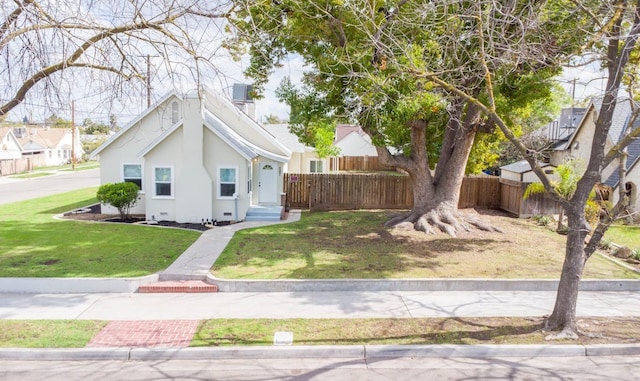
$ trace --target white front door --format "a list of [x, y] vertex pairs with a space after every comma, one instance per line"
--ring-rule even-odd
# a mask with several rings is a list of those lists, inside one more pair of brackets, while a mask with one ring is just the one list
[[278, 203], [277, 190], [278, 168], [276, 163], [272, 162], [259, 162], [259, 191], [258, 193], [259, 203]]

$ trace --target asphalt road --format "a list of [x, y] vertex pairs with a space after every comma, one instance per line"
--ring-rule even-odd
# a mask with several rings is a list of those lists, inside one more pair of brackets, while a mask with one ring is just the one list
[[99, 169], [94, 169], [75, 172], [59, 172], [55, 175], [28, 179], [14, 179], [6, 177], [0, 177], [0, 204], [4, 204], [31, 199], [74, 190], [100, 185], [100, 173]]
[[475, 358], [405, 358], [333, 359], [329, 358], [281, 359], [208, 360], [188, 361], [179, 360], [165, 361], [24, 361], [0, 362], [0, 379], [7, 381], [12, 380], [28, 381], [43, 380], [83, 381], [96, 380], [163, 380], [168, 379], [191, 380], [225, 380], [229, 381], [288, 380], [479, 380], [637, 380], [640, 370], [640, 356], [617, 356], [613, 357], [542, 357], [530, 358], [506, 357], [485, 359]]

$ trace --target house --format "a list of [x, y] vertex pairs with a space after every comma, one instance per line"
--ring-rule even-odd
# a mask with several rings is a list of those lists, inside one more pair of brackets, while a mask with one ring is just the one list
[[[592, 146], [593, 137], [595, 133], [595, 123], [602, 105], [602, 98], [594, 98], [587, 108], [585, 114], [575, 132], [568, 141], [564, 152], [567, 157], [577, 158], [587, 163], [589, 158]], [[640, 104], [627, 98], [619, 98], [613, 113], [611, 125], [605, 145], [605, 153], [626, 136], [627, 132], [640, 128], [640, 121], [636, 118], [632, 118], [633, 111], [639, 108]], [[638, 162], [640, 158], [640, 139], [635, 139], [627, 148], [628, 156], [626, 162], [626, 181], [623, 185], [630, 197], [630, 205], [638, 209], [640, 206], [637, 188], [640, 183], [640, 166]], [[619, 168], [620, 162], [615, 159], [610, 165], [603, 169], [601, 182], [612, 188], [612, 200], [615, 204], [619, 198]]]
[[[529, 163], [525, 160], [523, 160], [504, 166], [500, 167], [501, 173], [501, 179], [504, 179], [524, 183], [530, 183], [539, 181], [538, 177], [533, 171]], [[546, 175], [553, 175], [554, 167], [547, 163], [541, 163], [540, 165], [544, 170]]]
[[[282, 209], [283, 171], [291, 156], [291, 151], [223, 96], [204, 90], [181, 95], [173, 92], [166, 95], [110, 138], [92, 153], [92, 157], [100, 157], [101, 184], [127, 181], [136, 183], [141, 188], [140, 198], [130, 213], [145, 215], [147, 220], [163, 220], [196, 223], [206, 220], [235, 221], [254, 219], [279, 219]], [[102, 213], [116, 214], [116, 209], [103, 204]], [[259, 218], [260, 211], [272, 211], [272, 213]]]
[[2, 127], [0, 130], [0, 160], [4, 160], [19, 159], [22, 157], [22, 147], [20, 143], [14, 134], [12, 128], [8, 127]]
[[284, 167], [284, 173], [327, 173], [330, 169], [330, 158], [319, 158], [315, 148], [306, 146], [300, 142], [298, 136], [290, 132], [289, 124], [269, 124], [264, 126], [266, 130], [291, 151], [291, 157], [289, 161]]
[[335, 133], [334, 145], [340, 149], [340, 156], [377, 156], [377, 152], [375, 147], [371, 142], [370, 137], [364, 132], [360, 126], [350, 125], [337, 125]]
[[75, 135], [70, 128], [31, 127], [24, 126], [13, 128], [13, 132], [22, 147], [22, 157], [27, 157], [39, 155], [43, 158], [42, 166], [54, 166], [67, 164], [71, 161], [72, 155], [72, 150], [77, 162], [81, 160], [84, 153], [77, 129]]
[[[537, 131], [533, 134], [548, 138], [552, 145], [548, 153], [549, 166], [555, 167], [564, 163], [569, 159], [576, 159], [586, 164], [589, 161], [598, 113], [602, 105], [602, 98], [594, 98], [586, 108], [573, 108], [563, 109], [559, 120], [551, 123]], [[628, 130], [634, 130], [640, 127], [640, 120], [632, 118], [632, 110], [637, 109], [640, 105], [633, 105], [627, 97], [618, 100], [613, 115], [612, 122], [605, 145], [605, 153], [623, 138]], [[631, 206], [639, 207], [637, 187], [640, 182], [640, 139], [636, 139], [627, 147], [628, 155], [625, 166], [627, 170], [625, 188], [630, 197]], [[616, 160], [602, 170], [602, 183], [612, 187], [613, 203], [617, 202], [619, 195], [619, 161]], [[521, 167], [521, 181], [527, 182], [538, 181], [537, 176], [533, 175], [529, 167], [519, 162], [501, 168], [501, 178], [512, 178], [518, 174], [517, 168]]]

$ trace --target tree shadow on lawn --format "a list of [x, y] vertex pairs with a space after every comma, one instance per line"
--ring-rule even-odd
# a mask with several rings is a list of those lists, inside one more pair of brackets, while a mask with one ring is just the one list
[[[257, 266], [266, 272], [284, 272], [279, 278], [305, 279], [322, 278], [338, 279], [343, 278], [384, 278], [399, 272], [417, 268], [432, 269], [441, 267], [440, 256], [455, 252], [473, 252], [477, 254], [491, 250], [491, 245], [499, 241], [489, 238], [438, 238], [431, 236], [426, 240], [417, 240], [411, 237], [392, 234], [389, 228], [379, 227], [369, 232], [355, 231], [346, 227], [323, 228], [321, 233], [316, 229], [295, 230], [283, 225], [278, 227], [271, 227], [266, 234], [258, 230], [242, 232], [235, 238], [236, 242], [228, 247], [213, 267], [213, 272], [220, 271], [227, 266], [246, 267]], [[286, 270], [293, 260], [300, 264], [297, 268]]]

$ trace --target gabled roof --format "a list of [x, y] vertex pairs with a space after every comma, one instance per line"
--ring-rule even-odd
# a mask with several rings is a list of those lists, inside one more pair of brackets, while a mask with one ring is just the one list
[[213, 114], [206, 109], [204, 114], [205, 120], [205, 126], [247, 160], [251, 160], [259, 156], [261, 156], [280, 162], [286, 163], [289, 159], [288, 157], [275, 154], [258, 147], [242, 137]]
[[[640, 138], [635, 138], [627, 147], [627, 152], [626, 169], [628, 173], [637, 166], [640, 161]], [[619, 172], [616, 168], [604, 183], [612, 188], [616, 188], [619, 183]], [[615, 144], [625, 137], [626, 128], [631, 121], [631, 113], [629, 113], [625, 122], [625, 125], [617, 132], [619, 133], [618, 138], [613, 142]], [[633, 121], [633, 124], [629, 130], [633, 131], [640, 128], [640, 116]]]
[[175, 97], [181, 100], [182, 98], [174, 91], [172, 91], [162, 97], [125, 126], [118, 131], [114, 134], [95, 150], [90, 154], [90, 158], [94, 158], [98, 156], [101, 151], [102, 151], [110, 145], [122, 135], [145, 118], [148, 115], [159, 106], [165, 102], [172, 97]]
[[142, 158], [165, 139], [172, 133], [180, 127], [183, 123], [183, 118], [169, 128], [164, 131], [158, 136], [137, 155], [138, 158]]
[[62, 139], [71, 131], [67, 128], [44, 128], [30, 127], [25, 130], [26, 132], [23, 136], [17, 139], [24, 151], [37, 151], [47, 149], [52, 149], [57, 147]]
[[290, 132], [289, 124], [268, 124], [263, 127], [278, 141], [288, 148], [291, 152], [297, 152], [314, 151], [315, 148], [307, 146], [300, 142], [298, 136]]
[[[500, 167], [501, 170], [520, 174], [532, 171], [531, 167], [528, 161], [524, 160], [522, 160], [517, 162], [513, 163]], [[550, 166], [550, 164], [548, 163], [540, 163], [540, 167], [544, 168]]]
[[334, 144], [339, 142], [349, 135], [353, 133], [357, 133], [358, 135], [362, 136], [366, 135], [360, 126], [354, 125], [337, 125], [336, 127]]

